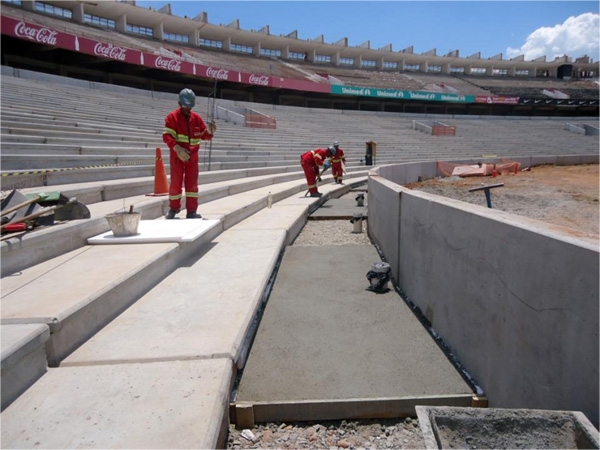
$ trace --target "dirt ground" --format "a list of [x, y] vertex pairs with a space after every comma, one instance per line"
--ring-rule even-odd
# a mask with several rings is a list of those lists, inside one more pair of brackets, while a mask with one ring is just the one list
[[599, 239], [600, 226], [599, 191], [599, 166], [595, 164], [573, 166], [555, 166], [547, 165], [534, 167], [529, 171], [523, 171], [523, 166], [517, 174], [499, 175], [495, 178], [490, 176], [461, 178], [456, 176], [433, 179], [407, 185], [406, 187], [447, 197], [487, 207], [486, 199], [484, 191], [469, 192], [469, 189], [486, 185], [503, 184], [505, 186], [489, 189], [492, 208], [531, 218], [571, 229], [570, 234], [579, 236], [583, 233], [592, 235]]

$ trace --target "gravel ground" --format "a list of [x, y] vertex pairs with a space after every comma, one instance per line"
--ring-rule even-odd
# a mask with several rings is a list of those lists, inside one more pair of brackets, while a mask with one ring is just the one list
[[336, 421], [314, 423], [296, 423], [292, 424], [280, 423], [263, 424], [250, 430], [237, 430], [231, 425], [227, 449], [244, 448], [295, 449], [299, 448], [322, 449], [348, 448], [379, 449], [412, 449], [425, 448], [424, 441], [416, 418], [405, 418], [407, 419], [387, 420]]
[[[468, 189], [477, 186], [504, 183], [503, 187], [490, 190], [493, 208], [566, 227], [582, 232], [598, 236], [599, 230], [599, 205], [598, 200], [599, 180], [598, 164], [566, 167], [542, 166], [516, 174], [503, 175], [496, 178], [486, 177], [461, 178], [457, 177], [439, 178], [412, 184], [407, 187], [440, 195], [487, 207], [484, 192], [469, 193]], [[264, 448], [273, 449], [320, 448], [409, 449], [424, 449], [424, 442], [417, 417], [396, 419], [299, 423], [274, 423], [258, 424], [254, 429], [238, 430], [230, 424], [227, 448], [234, 449]], [[367, 245], [372, 244], [366, 232], [366, 221], [363, 222], [363, 233], [352, 233], [354, 225], [348, 220], [309, 220], [293, 244], [305, 246], [338, 245]], [[340, 229], [339, 233], [331, 232]]]

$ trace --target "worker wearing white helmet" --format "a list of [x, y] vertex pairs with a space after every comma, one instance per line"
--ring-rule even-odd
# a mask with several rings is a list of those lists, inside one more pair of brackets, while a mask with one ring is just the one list
[[343, 174], [345, 173], [344, 169], [344, 165], [346, 162], [346, 160], [343, 149], [340, 148], [337, 140], [333, 143], [334, 153], [331, 157], [331, 162], [332, 174], [334, 178], [334, 182], [338, 184], [343, 184]]
[[186, 218], [203, 218], [197, 213], [198, 203], [198, 178], [199, 170], [198, 166], [200, 142], [204, 140], [212, 140], [216, 130], [216, 125], [211, 122], [207, 126], [200, 115], [192, 111], [196, 98], [195, 94], [191, 89], [185, 88], [180, 91], [178, 98], [179, 108], [169, 113], [165, 119], [165, 126], [163, 134], [163, 140], [170, 149], [170, 173], [171, 177], [169, 189], [169, 210], [165, 219], [174, 219], [181, 208], [182, 198], [182, 185], [185, 189], [185, 198]]

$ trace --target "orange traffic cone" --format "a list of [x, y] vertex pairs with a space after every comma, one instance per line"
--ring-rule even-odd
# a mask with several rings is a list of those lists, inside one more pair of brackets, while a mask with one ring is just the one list
[[168, 195], [169, 191], [169, 186], [168, 184], [166, 170], [162, 159], [161, 148], [156, 148], [155, 178], [154, 188], [154, 192], [150, 194], [145, 194], [148, 196], [159, 196]]

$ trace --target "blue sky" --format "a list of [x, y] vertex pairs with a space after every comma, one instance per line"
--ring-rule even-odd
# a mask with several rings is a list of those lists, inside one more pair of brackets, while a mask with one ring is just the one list
[[326, 43], [334, 43], [347, 36], [349, 46], [358, 46], [369, 40], [372, 49], [378, 49], [391, 43], [393, 52], [412, 46], [415, 53], [423, 53], [435, 48], [439, 56], [458, 49], [461, 56], [466, 57], [481, 51], [481, 58], [488, 58], [501, 53], [505, 60], [523, 54], [528, 61], [545, 55], [549, 61], [564, 54], [572, 57], [589, 56], [595, 61], [599, 61], [599, 1], [320, 1], [136, 1], [137, 6], [160, 8], [170, 2], [173, 15], [194, 17], [201, 12], [207, 12], [209, 24], [226, 25], [238, 19], [243, 30], [258, 30], [268, 24], [272, 35], [285, 35], [297, 29], [299, 39], [313, 39], [323, 35]]

